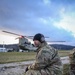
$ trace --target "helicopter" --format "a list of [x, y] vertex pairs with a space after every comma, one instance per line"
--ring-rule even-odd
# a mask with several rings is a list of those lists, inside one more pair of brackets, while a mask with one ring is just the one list
[[[19, 41], [18, 45], [20, 49], [27, 51], [36, 51], [37, 47], [33, 46], [35, 45], [31, 43], [28, 39], [32, 39], [34, 37], [32, 36], [25, 36], [14, 33], [8, 31], [4, 31], [4, 29], [2, 32], [10, 34], [20, 36], [15, 39], [19, 39]], [[49, 42], [66, 42], [64, 41], [46, 41]], [[48, 38], [50, 37], [46, 37], [44, 38]]]
[[33, 45], [35, 44], [33, 44], [27, 39], [30, 39], [34, 36], [25, 36], [14, 33], [6, 31], [2, 31], [2, 32], [10, 34], [20, 36], [14, 39], [19, 39], [19, 44], [18, 42], [19, 49], [27, 51], [35, 51], [37, 48]]

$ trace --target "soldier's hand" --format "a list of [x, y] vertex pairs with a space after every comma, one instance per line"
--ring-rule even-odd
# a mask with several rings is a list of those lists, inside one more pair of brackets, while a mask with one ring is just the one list
[[25, 73], [29, 70], [28, 67], [26, 67], [25, 72]]

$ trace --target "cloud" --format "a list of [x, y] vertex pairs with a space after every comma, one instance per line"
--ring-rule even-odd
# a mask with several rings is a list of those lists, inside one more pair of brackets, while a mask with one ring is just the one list
[[74, 7], [74, 2], [69, 0], [70, 1], [66, 0], [62, 1], [63, 0], [32, 0], [34, 1], [30, 0], [21, 0], [23, 1], [17, 0], [10, 0], [12, 1], [8, 0], [7, 2], [6, 0], [2, 1], [4, 0], [0, 1], [0, 29], [8, 30], [8, 31], [21, 33], [27, 35], [33, 35], [40, 32], [41, 34], [42, 32], [45, 36], [49, 36], [51, 38], [48, 40], [63, 40], [70, 41], [68, 40], [72, 41], [72, 38], [74, 41], [74, 36], [75, 32], [74, 30], [75, 26], [74, 23], [75, 25], [74, 19], [75, 21], [74, 15], [71, 15], [73, 11], [75, 13], [73, 10], [75, 6]]
[[[0, 44], [1, 44], [5, 43], [3, 44], [8, 44], [19, 43], [17, 42], [19, 41], [14, 39], [17, 38], [12, 36], [0, 34]], [[11, 40], [12, 40], [12, 41], [11, 42]]]
[[15, 17], [15, 14], [11, 6], [10, 6], [6, 3], [3, 1], [2, 0], [2, 4], [0, 1], [0, 20], [1, 22], [9, 20]]
[[62, 28], [69, 32], [71, 32], [74, 37], [75, 37], [75, 15], [74, 17], [75, 13], [71, 13], [69, 14], [62, 14], [64, 15], [60, 14], [62, 15], [60, 20], [56, 22], [54, 22], [54, 25], [59, 28]]
[[51, 0], [43, 0], [43, 3], [46, 5], [50, 5], [51, 4]]

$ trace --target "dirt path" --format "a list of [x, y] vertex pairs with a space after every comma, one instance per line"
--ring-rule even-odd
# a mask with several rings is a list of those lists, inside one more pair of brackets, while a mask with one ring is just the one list
[[[22, 62], [12, 63], [4, 64], [0, 64], [0, 75], [24, 75], [25, 70], [26, 66], [33, 63], [35, 61], [24, 61], [26, 62]], [[68, 56], [66, 57], [61, 57], [62, 63], [65, 64], [69, 63], [69, 57]]]
[[33, 63], [35, 61], [27, 61], [25, 62], [21, 62], [13, 63], [1, 64], [0, 65], [0, 75], [24, 75], [25, 70], [26, 66]]
[[24, 72], [25, 66], [21, 67], [23, 66], [19, 66], [17, 67], [5, 68], [6, 67], [2, 68], [1, 67], [0, 75], [24, 75]]

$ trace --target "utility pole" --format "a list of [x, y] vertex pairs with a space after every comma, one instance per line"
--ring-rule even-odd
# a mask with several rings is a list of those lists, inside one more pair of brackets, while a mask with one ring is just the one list
[[3, 51], [4, 53], [4, 48], [5, 48], [4, 44], [4, 40], [3, 43]]

